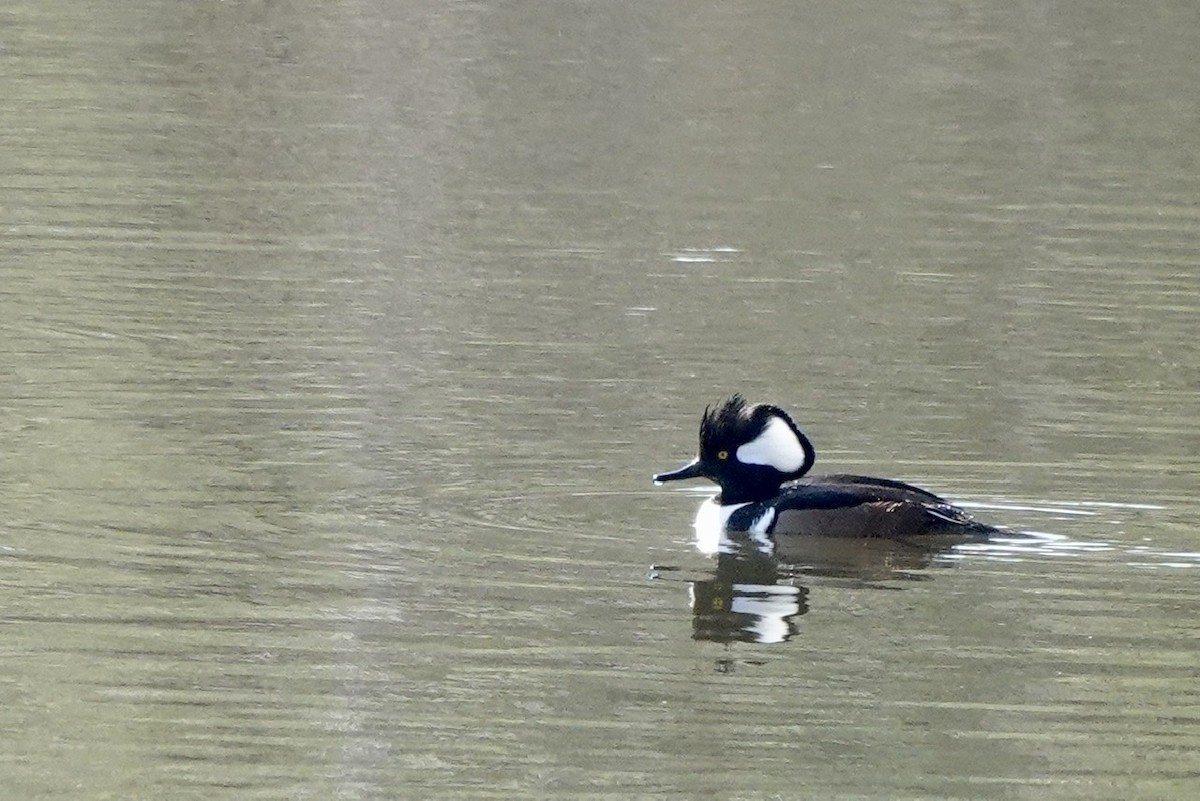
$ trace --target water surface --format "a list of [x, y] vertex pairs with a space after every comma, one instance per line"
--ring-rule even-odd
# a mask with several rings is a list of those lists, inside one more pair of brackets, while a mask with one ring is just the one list
[[[1067, 7], [925, 2], [904, 6], [464, 4], [178, 5], [152, 1], [59, 7], [19, 2], [4, 11], [0, 214], [0, 419], [5, 445], [1, 523], [0, 783], [11, 797], [52, 798], [1192, 798], [1200, 771], [1200, 696], [1197, 692], [1197, 298], [1199, 26], [1187, 4]], [[691, 542], [696, 490], [652, 489], [648, 477], [691, 456], [701, 408], [734, 391], [790, 408], [819, 448], [819, 469], [884, 475], [921, 484], [1033, 539], [922, 553], [878, 545], [739, 562], [706, 557]], [[745, 584], [734, 621], [704, 605]]]

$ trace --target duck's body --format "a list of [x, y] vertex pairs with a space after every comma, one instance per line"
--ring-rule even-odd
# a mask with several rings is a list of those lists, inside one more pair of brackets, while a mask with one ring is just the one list
[[901, 482], [855, 475], [810, 476], [781, 486], [777, 494], [762, 501], [722, 504], [719, 495], [708, 500], [697, 515], [696, 528], [708, 529], [716, 523], [723, 531], [747, 531], [761, 535], [794, 534], [825, 536], [893, 538], [937, 534], [959, 534], [986, 537], [997, 529], [977, 522], [963, 510], [924, 490]]
[[696, 517], [697, 532], [705, 537], [717, 532], [745, 532], [768, 537], [796, 535], [897, 538], [946, 534], [982, 538], [1000, 531], [974, 520], [968, 513], [926, 490], [894, 480], [852, 475], [806, 476], [815, 461], [815, 452], [810, 442], [784, 410], [765, 404], [750, 406], [738, 395], [720, 406], [706, 409], [701, 425], [699, 455], [695, 461], [676, 471], [655, 476], [656, 483], [704, 476], [718, 484], [722, 491], [702, 505]]

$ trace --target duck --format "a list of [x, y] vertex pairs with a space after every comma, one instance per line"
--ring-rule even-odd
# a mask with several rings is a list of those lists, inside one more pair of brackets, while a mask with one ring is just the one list
[[701, 420], [698, 457], [679, 469], [652, 476], [656, 485], [701, 477], [718, 485], [719, 492], [702, 503], [694, 523], [698, 536], [742, 532], [761, 538], [808, 536], [852, 538], [879, 538], [956, 537], [985, 540], [1003, 531], [974, 519], [968, 512], [925, 489], [892, 479], [846, 474], [808, 476], [817, 459], [813, 444], [787, 412], [775, 405], [749, 402], [739, 393], [720, 404], [706, 407]]

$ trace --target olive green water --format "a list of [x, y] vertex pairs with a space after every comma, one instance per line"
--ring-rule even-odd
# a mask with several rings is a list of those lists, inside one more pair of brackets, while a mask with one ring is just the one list
[[[15, 2], [0, 13], [0, 435], [0, 795], [10, 798], [285, 798], [1194, 799], [1200, 789], [1200, 428], [1200, 102], [1200, 18], [1189, 3], [644, 4]], [[913, 480], [1037, 539], [926, 553], [876, 546], [792, 554], [792, 564], [698, 553], [689, 529], [701, 488], [651, 488], [649, 476], [691, 458], [701, 408], [734, 390], [790, 408], [819, 447], [819, 467]]]

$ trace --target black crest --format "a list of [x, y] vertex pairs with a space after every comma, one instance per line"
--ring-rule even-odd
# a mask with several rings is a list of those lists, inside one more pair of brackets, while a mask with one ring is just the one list
[[761, 432], [766, 419], [754, 413], [761, 407], [748, 404], [742, 394], [735, 394], [722, 404], [706, 407], [701, 420], [699, 439], [699, 451], [701, 458], [710, 457], [718, 451], [736, 449], [737, 445], [751, 440]]

